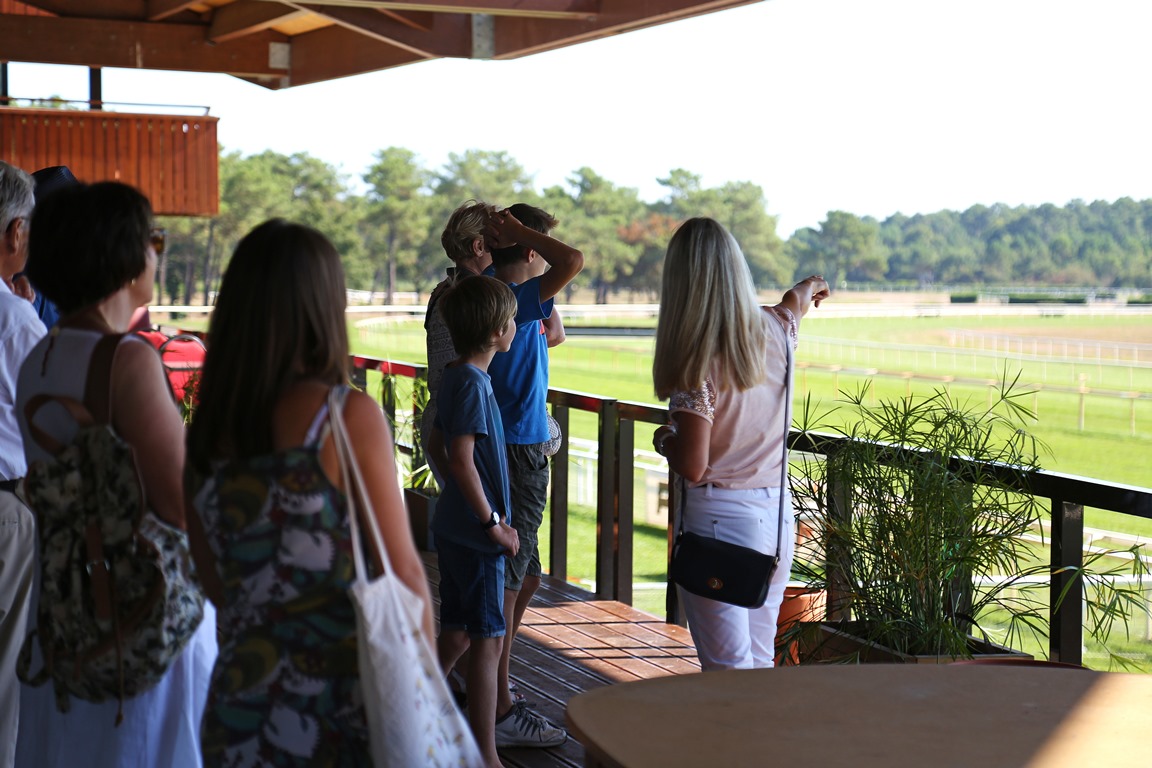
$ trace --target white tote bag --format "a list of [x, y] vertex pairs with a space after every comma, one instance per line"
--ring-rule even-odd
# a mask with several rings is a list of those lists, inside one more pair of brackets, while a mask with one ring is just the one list
[[[439, 768], [469, 768], [485, 765], [468, 725], [455, 704], [428, 639], [421, 630], [422, 602], [393, 572], [365, 489], [362, 475], [350, 445], [342, 412], [347, 389], [337, 386], [329, 397], [330, 422], [348, 501], [348, 514], [354, 551], [356, 581], [348, 590], [357, 615], [359, 670], [375, 768], [414, 768], [421, 765]], [[366, 571], [359, 521], [368, 520], [372, 542], [383, 563], [384, 575], [370, 580]]]

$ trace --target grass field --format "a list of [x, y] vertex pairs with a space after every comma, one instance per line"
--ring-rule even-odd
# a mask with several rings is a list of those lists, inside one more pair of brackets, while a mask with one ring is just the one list
[[[1030, 429], [1051, 449], [1040, 461], [1045, 469], [1144, 487], [1152, 484], [1152, 367], [1119, 367], [1067, 361], [1057, 364], [1004, 355], [992, 356], [947, 346], [949, 333], [959, 328], [997, 334], [1033, 335], [1039, 338], [1083, 338], [1152, 344], [1152, 316], [1105, 318], [1012, 318], [905, 318], [823, 319], [811, 316], [803, 325], [797, 359], [796, 402], [809, 394], [826, 408], [834, 405], [839, 390], [853, 391], [868, 381], [878, 399], [943, 386], [940, 375], [992, 380], [1019, 372], [1023, 385], [1044, 385], [1028, 403], [1040, 416]], [[641, 402], [655, 403], [650, 376], [652, 338], [573, 338], [551, 351], [551, 386]], [[364, 353], [417, 362], [424, 361], [423, 329], [418, 321], [402, 321], [354, 335], [354, 346]], [[1090, 387], [1118, 392], [1143, 391], [1148, 400], [1087, 394], [1084, 398], [1084, 429], [1080, 430], [1080, 394], [1055, 389], [1077, 385], [1080, 375], [1091, 375]], [[857, 363], [844, 359], [847, 342], [882, 339], [887, 351], [883, 361], [874, 347], [867, 350], [875, 359], [864, 361], [864, 349], [859, 349]], [[980, 400], [987, 397], [987, 387], [953, 382], [954, 392]], [[822, 366], [841, 365], [852, 369], [835, 373]], [[873, 375], [860, 374], [860, 369], [876, 369]], [[821, 338], [820, 342], [806, 342], [808, 336]], [[922, 378], [902, 378], [905, 373]]]

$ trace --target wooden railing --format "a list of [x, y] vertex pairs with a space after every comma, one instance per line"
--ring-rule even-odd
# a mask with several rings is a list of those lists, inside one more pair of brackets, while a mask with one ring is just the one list
[[[658, 425], [667, 423], [668, 413], [665, 407], [552, 388], [547, 397], [565, 438], [553, 462], [549, 513], [550, 537], [548, 544], [550, 575], [561, 580], [568, 577], [569, 422], [571, 410], [581, 411], [597, 415], [597, 466], [595, 590], [597, 597], [633, 604], [633, 482], [636, 424]], [[1052, 573], [1050, 617], [1050, 659], [1080, 664], [1082, 657], [1083, 588], [1076, 573], [1083, 565], [1084, 507], [1090, 507], [1152, 520], [1152, 489], [1123, 485], [1052, 472], [1038, 471], [1026, 474], [1027, 488], [1020, 489], [1049, 500], [1051, 513], [1050, 560]], [[425, 366], [361, 356], [353, 356], [354, 381], [363, 382], [368, 369], [415, 379], [426, 374]], [[793, 452], [825, 455], [848, 438], [821, 435], [819, 447], [807, 435], [793, 431], [789, 441]], [[669, 558], [677, 524], [673, 486], [670, 482], [668, 550]], [[667, 593], [667, 621], [678, 624], [680, 618], [674, 589]], [[410, 456], [415, 470], [423, 461], [419, 446], [402, 445], [399, 449]], [[414, 403], [414, 424], [419, 420], [419, 403]], [[982, 469], [986, 475], [995, 469], [986, 465]], [[1069, 596], [1059, 603], [1062, 593]]]

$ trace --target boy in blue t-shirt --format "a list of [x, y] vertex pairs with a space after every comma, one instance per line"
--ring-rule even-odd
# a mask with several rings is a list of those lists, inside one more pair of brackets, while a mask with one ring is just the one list
[[[547, 234], [558, 221], [540, 208], [519, 204], [493, 214], [490, 229], [495, 277], [508, 284], [517, 299], [516, 335], [507, 353], [495, 356], [489, 371], [505, 430], [510, 481], [510, 497], [521, 545], [518, 554], [505, 563], [505, 620], [507, 631], [497, 690], [501, 697], [508, 682], [512, 642], [528, 606], [542, 579], [538, 534], [547, 500], [549, 469], [544, 447], [551, 437], [547, 423], [548, 347], [559, 341], [543, 322], [552, 316], [554, 299], [584, 267], [583, 253]], [[497, 737], [499, 746], [551, 746], [563, 742], [567, 735], [562, 728], [547, 724], [529, 740]]]
[[514, 712], [497, 712], [496, 684], [506, 627], [503, 614], [504, 580], [503, 555], [514, 556], [520, 548], [517, 531], [510, 527], [508, 474], [502, 423], [487, 371], [494, 354], [508, 349], [515, 334], [516, 301], [508, 287], [494, 278], [479, 276], [462, 279], [440, 299], [440, 311], [459, 357], [444, 369], [438, 394], [438, 408], [429, 447], [441, 467], [446, 469], [446, 485], [439, 500], [432, 526], [439, 556], [440, 628], [438, 655], [443, 669], [451, 669], [466, 650], [470, 656], [467, 673], [468, 713], [471, 728], [488, 765], [501, 765], [496, 750], [497, 716], [510, 719]]

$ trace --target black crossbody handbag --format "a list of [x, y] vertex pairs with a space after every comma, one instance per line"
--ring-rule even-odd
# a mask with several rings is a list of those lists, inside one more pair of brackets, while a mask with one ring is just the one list
[[776, 554], [768, 555], [747, 547], [684, 531], [683, 514], [686, 485], [681, 478], [678, 490], [680, 515], [678, 536], [673, 549], [670, 571], [671, 580], [687, 591], [703, 597], [746, 608], [759, 608], [764, 604], [771, 580], [779, 564], [783, 534], [783, 521], [788, 462], [788, 432], [791, 421], [791, 375], [792, 359], [791, 340], [785, 332], [786, 363], [785, 380], [785, 425]]

